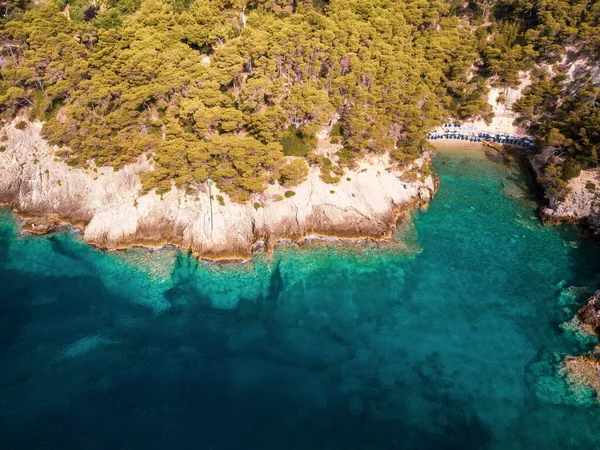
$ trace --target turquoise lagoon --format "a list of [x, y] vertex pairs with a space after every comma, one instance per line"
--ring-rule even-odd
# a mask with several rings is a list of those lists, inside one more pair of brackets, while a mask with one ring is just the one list
[[397, 232], [404, 249], [320, 247], [304, 250], [282, 247], [271, 257], [258, 256], [252, 265], [214, 266], [169, 249], [155, 254], [139, 250], [110, 255], [90, 248], [71, 232], [42, 237], [19, 237], [9, 213], [0, 214], [0, 448], [7, 449], [426, 449], [588, 449], [600, 447], [600, 409], [590, 391], [570, 388], [558, 373], [563, 356], [589, 351], [595, 344], [565, 326], [594, 286], [600, 286], [598, 243], [578, 238], [576, 229], [543, 227], [535, 215], [535, 202], [519, 174], [474, 149], [441, 153], [433, 162], [442, 184], [428, 210], [419, 212]]

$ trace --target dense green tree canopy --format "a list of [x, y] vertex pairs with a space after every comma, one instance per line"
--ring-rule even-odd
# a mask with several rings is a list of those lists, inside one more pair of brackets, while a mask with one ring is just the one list
[[[165, 192], [174, 184], [190, 189], [210, 178], [234, 199], [243, 201], [276, 180], [291, 186], [306, 176], [306, 162], [286, 160], [285, 154], [308, 157], [307, 162], [321, 165], [322, 173], [340, 172], [327, 158], [311, 157], [315, 133], [339, 116], [340, 141], [346, 155], [389, 152], [400, 164], [418, 156], [427, 129], [452, 116], [460, 118], [490, 115], [485, 99], [487, 77], [500, 84], [514, 83], [519, 70], [527, 70], [537, 62], [559, 58], [564, 45], [579, 45], [583, 51], [595, 52], [600, 48], [597, 3], [578, 0], [474, 0], [469, 3], [437, 0], [328, 0], [47, 0], [37, 4], [8, 0], [0, 11], [2, 18], [2, 79], [0, 83], [0, 106], [7, 117], [26, 107], [33, 117], [43, 119], [46, 138], [64, 148], [59, 154], [71, 165], [97, 164], [119, 167], [147, 154], [153, 158], [155, 169], [142, 175], [144, 188]], [[533, 100], [527, 107], [539, 109], [544, 104]], [[587, 110], [577, 116], [581, 119], [595, 113]]]

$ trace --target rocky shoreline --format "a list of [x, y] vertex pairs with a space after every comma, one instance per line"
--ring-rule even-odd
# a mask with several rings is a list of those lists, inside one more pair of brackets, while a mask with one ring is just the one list
[[551, 192], [545, 186], [542, 175], [542, 169], [547, 163], [542, 154], [534, 155], [529, 158], [531, 166], [542, 189], [546, 202], [540, 209], [541, 216], [545, 223], [552, 225], [564, 223], [576, 223], [583, 226], [586, 233], [592, 236], [600, 237], [600, 172], [596, 169], [582, 170], [580, 174], [569, 181], [564, 192], [559, 195]]
[[144, 158], [117, 171], [106, 167], [72, 168], [55, 156], [55, 150], [41, 136], [41, 122], [28, 123], [23, 130], [16, 128], [16, 120], [2, 128], [4, 150], [0, 154], [0, 203], [10, 206], [22, 222], [22, 231], [42, 235], [66, 224], [79, 229], [85, 241], [96, 247], [107, 250], [115, 250], [138, 246], [153, 248], [174, 245], [203, 259], [226, 260], [248, 260], [255, 248], [265, 247], [269, 252], [281, 239], [300, 243], [319, 237], [332, 238], [346, 242], [389, 241], [399, 219], [415, 208], [427, 204], [435, 192], [436, 184], [433, 175], [421, 175], [422, 169], [429, 164], [431, 153], [427, 152], [412, 165], [402, 170], [395, 168], [387, 155], [375, 156], [359, 161], [354, 169], [348, 171], [337, 185], [328, 184], [320, 179], [318, 168], [312, 168], [306, 181], [293, 189], [293, 196], [276, 183], [244, 205], [235, 203], [213, 186], [210, 195], [206, 185], [199, 186], [196, 192], [185, 192], [176, 188], [161, 196], [152, 192], [142, 195], [138, 173], [151, 169], [151, 163]]
[[[256, 250], [271, 251], [275, 245], [304, 245], [314, 242], [331, 242], [363, 245], [375, 242], [390, 242], [396, 224], [416, 208], [426, 206], [438, 187], [433, 175], [421, 176], [432, 155], [428, 151], [412, 166], [402, 170], [394, 169], [388, 157], [374, 157], [362, 161], [336, 185], [326, 184], [319, 177], [318, 168], [311, 169], [308, 180], [294, 189], [295, 196], [285, 198], [283, 186], [273, 185], [246, 204], [234, 203], [213, 187], [214, 196], [222, 196], [226, 201], [213, 201], [202, 185], [194, 195], [174, 188], [162, 197], [152, 193], [140, 195], [139, 172], [151, 169], [151, 163], [145, 158], [118, 171], [106, 167], [72, 168], [54, 156], [55, 150], [41, 136], [41, 122], [31, 123], [23, 130], [16, 129], [14, 122], [2, 128], [5, 150], [0, 152], [0, 205], [9, 206], [20, 220], [22, 233], [43, 234], [65, 227], [78, 232], [91, 245], [103, 250], [119, 250], [135, 247], [143, 247], [151, 250], [173, 246], [207, 260], [221, 262], [248, 261]], [[589, 181], [590, 175], [585, 173], [572, 183], [565, 198], [560, 199], [545, 192], [548, 204], [540, 210], [546, 223], [578, 222], [589, 226], [592, 231], [600, 230], [600, 218], [596, 192], [586, 188], [579, 178]], [[565, 357], [561, 372], [570, 383], [595, 389], [600, 400], [600, 344], [590, 354]], [[600, 290], [578, 311], [577, 320], [583, 330], [600, 337]], [[528, 159], [540, 185], [540, 162], [533, 157]]]
[[[542, 169], [549, 162], [545, 158], [543, 150], [527, 158], [545, 204], [541, 205], [539, 209], [541, 220], [547, 225], [558, 225], [566, 223], [579, 224], [582, 228], [582, 233], [590, 238], [600, 238], [600, 172], [596, 169], [582, 170], [578, 176], [570, 180], [564, 192], [559, 195], [548, 189], [543, 180]], [[582, 387], [592, 389], [595, 393], [597, 399], [600, 403], [600, 342], [590, 353], [579, 355], [569, 355], [563, 359], [559, 374], [563, 376], [569, 384], [576, 388]], [[579, 310], [571, 322], [582, 334], [600, 339], [600, 290], [595, 292]]]

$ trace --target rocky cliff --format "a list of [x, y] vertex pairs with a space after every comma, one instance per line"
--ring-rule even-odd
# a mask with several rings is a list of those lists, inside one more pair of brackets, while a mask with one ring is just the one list
[[16, 128], [16, 120], [2, 128], [4, 151], [0, 152], [0, 202], [10, 205], [24, 221], [24, 230], [34, 232], [47, 232], [60, 223], [70, 223], [82, 229], [84, 240], [101, 248], [114, 249], [135, 245], [154, 246], [173, 244], [206, 258], [248, 258], [257, 243], [271, 247], [282, 238], [297, 240], [313, 235], [347, 238], [389, 239], [399, 214], [414, 205], [427, 203], [435, 189], [433, 176], [414, 176], [428, 161], [430, 155], [426, 154], [412, 166], [402, 171], [394, 168], [387, 155], [370, 157], [359, 162], [356, 168], [347, 172], [337, 185], [327, 184], [320, 179], [318, 168], [312, 168], [306, 181], [293, 189], [293, 195], [277, 183], [245, 204], [233, 203], [213, 185], [210, 194], [208, 185], [199, 186], [197, 191], [189, 193], [175, 188], [161, 196], [153, 192], [142, 195], [138, 173], [151, 169], [151, 162], [142, 159], [117, 171], [106, 167], [72, 168], [55, 156], [55, 150], [41, 136], [41, 122], [30, 123], [22, 130]]
[[565, 222], [581, 223], [593, 234], [600, 234], [600, 170], [594, 169], [582, 170], [580, 174], [569, 181], [566, 189], [558, 195], [545, 188], [540, 169], [546, 164], [543, 153], [534, 155], [530, 158], [531, 164], [543, 188], [547, 204], [541, 208], [542, 218], [548, 223], [555, 224]]

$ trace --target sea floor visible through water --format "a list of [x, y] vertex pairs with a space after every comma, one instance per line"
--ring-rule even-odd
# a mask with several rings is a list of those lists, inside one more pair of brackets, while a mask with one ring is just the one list
[[535, 199], [518, 171], [500, 164], [474, 145], [467, 152], [455, 148], [438, 154], [433, 165], [440, 178], [440, 189], [428, 209], [414, 214], [412, 221], [400, 227], [396, 238], [407, 243], [405, 249], [326, 247], [309, 249], [279, 248], [272, 257], [257, 255], [253, 264], [224, 266], [206, 264], [178, 251], [105, 253], [89, 248], [76, 234], [60, 233], [42, 237], [20, 237], [8, 211], [0, 215], [0, 448], [5, 449], [441, 449], [588, 449], [600, 447], [600, 409], [591, 390], [571, 388], [559, 374], [563, 356], [588, 352], [594, 344], [564, 326], [593, 289], [600, 286], [599, 243], [579, 238], [575, 227], [543, 227], [537, 216]]

